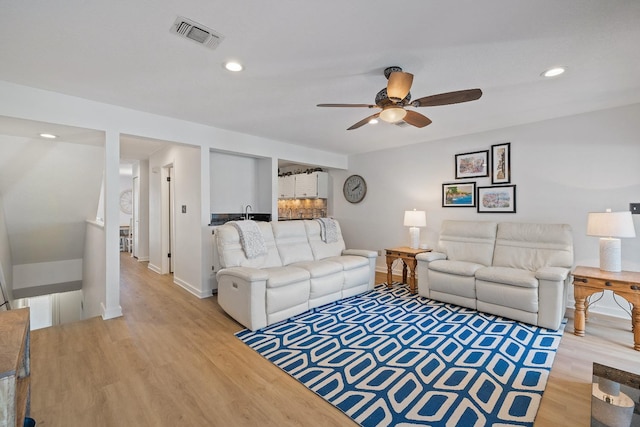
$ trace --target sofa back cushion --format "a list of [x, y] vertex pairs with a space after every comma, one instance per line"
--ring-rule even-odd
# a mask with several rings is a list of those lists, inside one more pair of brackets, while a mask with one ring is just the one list
[[506, 222], [498, 224], [496, 243], [493, 261], [493, 266], [508, 267], [535, 271], [542, 267], [560, 267], [571, 268], [573, 263], [573, 249], [572, 228], [566, 224], [542, 224], [512, 223]]
[[314, 259], [305, 228], [304, 221], [297, 220], [293, 221], [284, 221], [272, 222], [273, 233], [282, 264], [286, 266], [292, 263], [307, 261], [313, 261]]
[[222, 268], [236, 267], [240, 266], [244, 267], [263, 268], [282, 266], [272, 230], [271, 223], [267, 222], [256, 222], [264, 239], [265, 245], [267, 249], [267, 254], [250, 259], [247, 258], [241, 244], [239, 234], [237, 228], [229, 224], [222, 225], [215, 230], [218, 255]]
[[446, 254], [448, 260], [472, 262], [486, 266], [490, 266], [492, 262], [496, 233], [496, 228], [497, 224], [494, 222], [445, 220], [442, 224], [438, 245], [438, 251]]
[[327, 243], [322, 240], [320, 231], [321, 227], [319, 222], [315, 220], [303, 220], [304, 223], [309, 243], [315, 260], [319, 260], [330, 257], [340, 256], [345, 248], [345, 244], [343, 239], [338, 221], [334, 220], [336, 226], [337, 236], [338, 237], [337, 241]]

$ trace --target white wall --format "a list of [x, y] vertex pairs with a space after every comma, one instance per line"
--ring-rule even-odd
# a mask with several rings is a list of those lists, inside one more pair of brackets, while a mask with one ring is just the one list
[[[334, 214], [340, 221], [348, 247], [378, 250], [410, 243], [408, 229], [403, 226], [403, 211], [415, 208], [427, 211], [427, 227], [422, 229], [421, 240], [433, 247], [437, 241], [439, 228], [443, 219], [568, 223], [573, 227], [576, 265], [598, 266], [598, 238], [586, 236], [586, 218], [589, 211], [603, 211], [607, 208], [617, 211], [629, 210], [629, 202], [640, 202], [640, 104], [444, 140], [351, 156], [348, 171], [332, 171], [335, 199]], [[478, 214], [474, 208], [441, 208], [442, 183], [455, 182], [454, 154], [490, 149], [491, 144], [511, 142], [512, 184], [517, 185], [517, 214]], [[361, 174], [368, 182], [367, 196], [361, 204], [351, 205], [341, 196], [344, 179], [351, 174]], [[640, 270], [640, 238], [622, 240], [623, 269]], [[623, 312], [607, 297], [592, 310], [624, 316]], [[634, 215], [635, 231], [640, 236], [640, 215]], [[490, 178], [472, 179], [479, 185], [490, 185]], [[378, 269], [385, 271], [384, 258], [378, 257]], [[430, 132], [427, 127], [419, 132]]]
[[93, 221], [86, 221], [86, 228], [87, 226], [84, 248], [82, 278], [82, 288], [84, 311], [84, 318], [96, 317], [102, 314], [102, 308], [101, 304], [106, 300], [106, 276], [105, 251], [106, 249], [104, 224]]
[[[2, 286], [6, 298], [10, 301], [13, 299], [12, 290], [12, 265], [10, 248], [4, 212], [2, 195], [0, 195], [0, 286]], [[1, 303], [5, 301], [0, 301]]]
[[70, 282], [78, 282], [82, 280], [83, 261], [82, 257], [77, 259], [25, 264], [18, 264], [13, 266], [13, 290]]
[[[155, 271], [164, 273], [168, 272], [163, 266], [166, 262], [167, 240], [163, 241], [162, 236], [167, 234], [162, 230], [166, 220], [162, 214], [163, 208], [162, 187], [167, 184], [163, 179], [162, 169], [168, 165], [173, 165], [174, 200], [175, 210], [175, 245], [172, 254], [174, 265], [174, 282], [200, 297], [211, 296], [211, 291], [202, 280], [202, 259], [201, 240], [202, 236], [201, 215], [201, 169], [200, 148], [180, 145], [175, 145], [154, 154], [149, 161], [149, 166], [152, 171], [149, 183], [149, 268]], [[180, 212], [183, 205], [187, 207], [187, 213]]]
[[137, 251], [136, 255], [139, 261], [149, 261], [149, 184], [150, 172], [148, 160], [141, 160], [134, 165], [133, 176], [137, 177], [139, 181], [138, 208], [139, 214], [137, 228], [138, 226], [138, 234]]
[[258, 180], [257, 171], [258, 159], [251, 157], [218, 152], [210, 152], [210, 203], [211, 213], [241, 213], [246, 205], [250, 204], [254, 210], [258, 205]]

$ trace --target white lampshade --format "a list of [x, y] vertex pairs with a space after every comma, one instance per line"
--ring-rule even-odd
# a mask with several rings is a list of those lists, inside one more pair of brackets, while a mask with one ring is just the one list
[[632, 218], [630, 212], [612, 212], [609, 208], [605, 213], [588, 213], [587, 235], [601, 237], [599, 245], [600, 257], [600, 269], [606, 271], [617, 272], [621, 272], [621, 243], [619, 238], [631, 238], [636, 236]]
[[426, 215], [425, 211], [419, 211], [415, 210], [409, 211], [405, 211], [404, 218], [404, 226], [415, 227], [426, 227]]
[[632, 218], [630, 211], [618, 212], [612, 212], [608, 209], [607, 212], [588, 213], [587, 235], [592, 236], [607, 237], [630, 238], [636, 237], [635, 231]]

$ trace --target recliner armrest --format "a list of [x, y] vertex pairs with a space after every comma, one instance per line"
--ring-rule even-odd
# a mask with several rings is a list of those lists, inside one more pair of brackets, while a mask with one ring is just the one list
[[415, 258], [419, 261], [424, 261], [429, 262], [439, 260], [443, 260], [447, 259], [447, 255], [443, 253], [439, 252], [435, 252], [431, 251], [433, 252], [425, 252], [417, 254]]
[[571, 270], [569, 268], [559, 267], [543, 267], [535, 272], [535, 276], [538, 280], [559, 281], [564, 281], [568, 276]]
[[342, 251], [342, 255], [351, 255], [362, 256], [368, 258], [376, 258], [377, 256], [377, 252], [369, 250], [357, 249], [346, 249]]
[[266, 271], [259, 269], [247, 267], [232, 267], [230, 268], [225, 268], [217, 272], [216, 277], [219, 281], [221, 276], [232, 276], [248, 282], [266, 281], [270, 277]]

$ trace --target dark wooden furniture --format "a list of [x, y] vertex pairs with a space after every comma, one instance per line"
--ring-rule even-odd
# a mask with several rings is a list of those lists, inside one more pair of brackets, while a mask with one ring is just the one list
[[[412, 293], [416, 293], [416, 278], [415, 271], [417, 263], [415, 256], [420, 253], [432, 251], [429, 249], [415, 249], [408, 247], [396, 247], [398, 248], [386, 249], [387, 277], [387, 286], [391, 288], [393, 279], [392, 278], [392, 264], [397, 259], [401, 259], [403, 262], [403, 271], [402, 275], [403, 283], [408, 283]], [[409, 278], [409, 282], [407, 282], [407, 268], [409, 268], [410, 273]]]
[[584, 336], [585, 332], [586, 312], [588, 308], [586, 305], [586, 299], [594, 293], [601, 292], [605, 290], [609, 290], [622, 297], [632, 305], [632, 328], [634, 335], [634, 349], [640, 352], [640, 272], [623, 271], [621, 272], [611, 272], [600, 270], [599, 268], [578, 266], [573, 273], [574, 294], [575, 302], [574, 334], [578, 336]]

